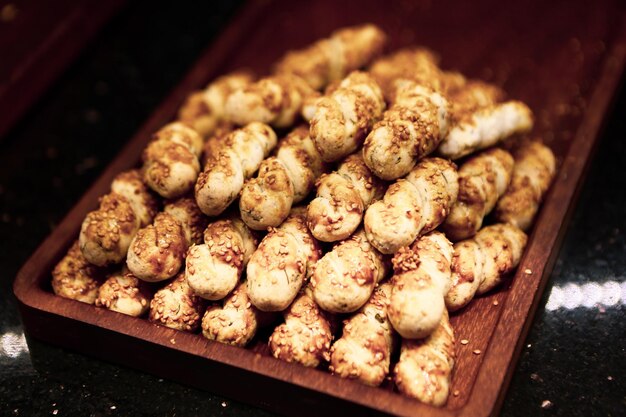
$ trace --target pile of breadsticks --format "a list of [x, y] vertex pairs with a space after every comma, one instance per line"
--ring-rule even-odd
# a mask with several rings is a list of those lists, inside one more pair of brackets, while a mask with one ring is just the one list
[[448, 314], [466, 306], [477, 295], [491, 290], [516, 268], [524, 251], [528, 230], [555, 173], [555, 159], [549, 148], [524, 136], [534, 127], [531, 110], [522, 102], [507, 99], [499, 87], [439, 68], [437, 56], [423, 48], [407, 48], [382, 57], [386, 36], [378, 27], [368, 24], [342, 29], [302, 50], [288, 52], [266, 77], [258, 79], [244, 71], [219, 77], [204, 89], [191, 94], [179, 109], [178, 120], [159, 129], [145, 148], [139, 168], [118, 175], [96, 209], [85, 217], [78, 239], [53, 271], [52, 286], [56, 294], [133, 316], [147, 315], [152, 322], [188, 332], [200, 331], [208, 339], [239, 346], [246, 346], [262, 327], [270, 327], [269, 348], [275, 358], [323, 369], [376, 387], [389, 377], [401, 393], [440, 407], [446, 402], [455, 358], [454, 337]]

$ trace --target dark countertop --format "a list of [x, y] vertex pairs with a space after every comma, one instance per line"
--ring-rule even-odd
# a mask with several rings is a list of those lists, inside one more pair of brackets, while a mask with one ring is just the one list
[[[9, 134], [0, 140], [0, 228], [2, 273], [0, 287], [0, 415], [34, 415], [271, 415], [261, 410], [153, 376], [94, 359], [33, 340], [26, 344], [10, 286], [20, 266], [102, 171], [120, 148], [225, 24], [236, 8], [233, 1], [186, 3], [184, 12], [177, 2], [156, 10], [145, 2], [133, 3], [109, 24], [72, 67]], [[502, 414], [508, 416], [549, 415], [624, 415], [626, 408], [626, 238], [626, 171], [622, 167], [626, 160], [626, 94], [620, 93], [585, 183], [551, 279], [548, 284], [505, 401]]]

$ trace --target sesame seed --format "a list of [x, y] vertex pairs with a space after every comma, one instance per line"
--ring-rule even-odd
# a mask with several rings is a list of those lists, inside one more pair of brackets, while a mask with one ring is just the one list
[[462, 339], [460, 343], [463, 345], [466, 345], [470, 342], [466, 339]]
[[477, 355], [480, 355], [481, 354], [481, 350], [477, 349], [472, 351], [474, 352], [473, 353]]

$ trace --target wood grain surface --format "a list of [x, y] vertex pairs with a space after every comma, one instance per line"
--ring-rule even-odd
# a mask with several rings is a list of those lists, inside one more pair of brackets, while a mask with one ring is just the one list
[[125, 0], [114, 0], [99, 2], [86, 2], [77, 0], [36, 1], [27, 0], [0, 3], [0, 81], [0, 139], [29, 107], [34, 104], [47, 88], [78, 55], [82, 49], [110, 18], [116, 14], [125, 4]]
[[[498, 412], [526, 334], [556, 256], [579, 185], [591, 157], [604, 120], [622, 75], [626, 53], [626, 23], [624, 11], [617, 2], [599, 1], [590, 9], [582, 2], [523, 1], [512, 3], [488, 0], [473, 2], [369, 2], [297, 2], [277, 0], [249, 3], [162, 104], [52, 234], [42, 244], [18, 274], [14, 286], [27, 332], [35, 337], [216, 392], [285, 414], [312, 415], [345, 413], [444, 416], [485, 416]], [[211, 342], [198, 335], [184, 333], [157, 326], [145, 321], [54, 296], [49, 289], [50, 271], [76, 237], [84, 215], [97, 206], [97, 198], [108, 190], [111, 179], [119, 172], [135, 165], [151, 133], [172, 118], [185, 96], [220, 73], [246, 66], [263, 74], [287, 49], [301, 47], [338, 27], [369, 21], [377, 23], [390, 35], [390, 50], [413, 44], [428, 46], [442, 55], [442, 66], [501, 85], [513, 97], [527, 102], [537, 116], [534, 134], [542, 137], [558, 156], [560, 170], [535, 223], [525, 255], [515, 276], [496, 292], [479, 298], [451, 318], [457, 338], [457, 358], [449, 403], [439, 410], [395, 393], [390, 383], [377, 389], [341, 379], [324, 372], [274, 360], [267, 352], [265, 339], [259, 338], [246, 350]], [[467, 346], [458, 342], [467, 338]]]

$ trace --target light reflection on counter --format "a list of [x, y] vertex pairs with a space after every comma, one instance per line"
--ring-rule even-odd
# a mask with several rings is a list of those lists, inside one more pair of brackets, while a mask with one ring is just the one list
[[552, 289], [546, 307], [547, 311], [554, 311], [560, 309], [572, 310], [578, 308], [594, 308], [602, 306], [607, 307], [616, 307], [620, 305], [626, 305], [626, 281], [619, 282], [614, 280], [610, 280], [603, 283], [593, 282], [583, 284], [569, 283], [561, 286], [555, 285]]
[[24, 353], [28, 353], [28, 348], [24, 334], [24, 333], [7, 332], [0, 336], [0, 357], [16, 358]]

